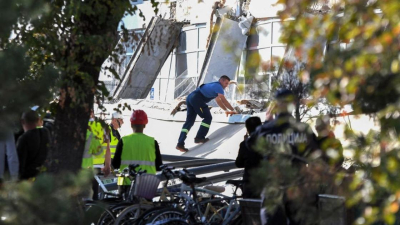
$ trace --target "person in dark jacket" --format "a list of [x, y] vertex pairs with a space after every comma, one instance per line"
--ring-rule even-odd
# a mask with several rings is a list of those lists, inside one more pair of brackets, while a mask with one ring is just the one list
[[294, 108], [295, 96], [290, 90], [282, 89], [277, 91], [275, 95], [276, 103], [275, 109], [277, 114], [275, 118], [269, 122], [262, 124], [246, 141], [247, 147], [252, 148], [263, 154], [265, 161], [262, 165], [262, 171], [266, 181], [263, 192], [264, 200], [264, 213], [260, 214], [263, 224], [274, 224], [285, 225], [289, 221], [291, 225], [310, 225], [317, 224], [318, 217], [317, 202], [317, 195], [313, 189], [303, 185], [306, 181], [305, 177], [309, 171], [309, 158], [317, 153], [318, 149], [315, 135], [312, 130], [307, 124], [296, 121], [294, 117], [290, 114]]
[[39, 119], [39, 115], [35, 111], [31, 110], [26, 112], [22, 114], [21, 122], [24, 132], [18, 139], [16, 146], [18, 155], [19, 163], [19, 178], [22, 180], [26, 180], [31, 178], [35, 178], [39, 174], [40, 170], [46, 159], [50, 143], [50, 135], [47, 129], [39, 128], [37, 127]]
[[250, 135], [255, 131], [258, 126], [262, 124], [260, 117], [250, 117], [245, 121], [245, 125], [247, 130], [247, 134], [245, 136], [245, 140], [240, 143], [238, 155], [235, 161], [235, 165], [239, 168], [244, 168], [243, 181], [244, 182], [243, 187], [243, 198], [260, 198], [260, 192], [250, 186], [250, 177], [251, 173], [254, 168], [258, 168], [260, 163], [262, 159], [262, 155], [258, 152], [253, 151], [252, 149], [248, 149], [245, 142], [249, 135]]

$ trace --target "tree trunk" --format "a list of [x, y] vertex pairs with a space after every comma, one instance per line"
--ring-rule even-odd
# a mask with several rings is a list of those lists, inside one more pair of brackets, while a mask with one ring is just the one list
[[52, 145], [52, 149], [49, 153], [49, 160], [48, 170], [51, 172], [58, 173], [64, 171], [70, 171], [75, 173], [81, 169], [82, 159], [86, 135], [86, 131], [90, 114], [90, 110], [93, 106], [93, 94], [88, 94], [85, 99], [87, 104], [82, 104], [76, 105], [72, 104], [72, 99], [68, 90], [65, 86], [60, 92], [65, 93], [65, 100], [62, 105], [60, 102], [57, 107], [57, 111], [55, 121], [53, 142]]
[[[85, 142], [87, 128], [90, 115], [90, 111], [93, 107], [95, 94], [98, 87], [98, 80], [101, 66], [106, 59], [111, 53], [117, 41], [117, 32], [118, 24], [127, 8], [126, 5], [131, 3], [122, 1], [94, 0], [90, 0], [79, 3], [93, 9], [92, 15], [83, 9], [73, 25], [71, 33], [68, 37], [66, 44], [67, 48], [63, 57], [67, 57], [68, 59], [63, 58], [65, 62], [72, 61], [72, 66], [67, 63], [64, 69], [65, 73], [62, 80], [63, 85], [60, 91], [60, 98], [56, 109], [54, 133], [52, 149], [49, 153], [48, 162], [48, 171], [57, 173], [65, 171], [77, 172], [81, 169], [81, 165]], [[82, 77], [82, 74], [90, 75], [93, 82], [88, 81], [88, 77]]]

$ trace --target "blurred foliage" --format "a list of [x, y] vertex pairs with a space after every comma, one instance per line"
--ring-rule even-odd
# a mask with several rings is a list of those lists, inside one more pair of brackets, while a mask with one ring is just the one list
[[[0, 116], [2, 119], [0, 122], [0, 127], [8, 128], [15, 131], [19, 126], [19, 118], [22, 112], [35, 105], [44, 105], [49, 103], [52, 96], [51, 92], [54, 85], [57, 74], [54, 68], [50, 66], [44, 66], [39, 70], [33, 71], [33, 60], [29, 57], [28, 52], [29, 46], [25, 45], [18, 41], [9, 41], [9, 38], [15, 38], [19, 35], [17, 31], [19, 28], [17, 22], [23, 20], [29, 21], [33, 23], [38, 20], [38, 16], [47, 12], [49, 5], [44, 1], [19, 0], [15, 1], [1, 1], [0, 6], [0, 22], [2, 25], [0, 29], [0, 65], [0, 80], [2, 81], [0, 85]], [[3, 128], [0, 132], [0, 134], [5, 130]]]
[[[119, 38], [118, 25], [124, 15], [133, 14], [137, 9], [130, 1], [88, 0], [73, 0], [69, 1], [57, 0], [50, 1], [38, 0], [17, 0], [13, 1], [0, 1], [0, 80], [0, 115], [2, 119], [0, 123], [0, 135], [3, 130], [18, 127], [20, 115], [30, 107], [38, 105], [41, 111], [51, 110], [56, 120], [53, 147], [49, 152], [52, 156], [59, 153], [53, 162], [60, 165], [57, 176], [49, 173], [38, 176], [35, 182], [5, 183], [0, 188], [0, 224], [90, 224], [92, 220], [83, 209], [81, 199], [89, 196], [90, 181], [94, 174], [83, 172], [79, 174], [66, 172], [80, 170], [87, 123], [94, 101], [101, 105], [103, 99], [108, 98], [109, 94], [103, 83], [98, 80], [102, 63], [110, 55], [117, 57], [112, 52]], [[128, 36], [127, 30], [122, 26], [121, 36]], [[153, 7], [157, 8], [158, 3], [153, 2]], [[105, 68], [113, 73], [112, 68]], [[54, 171], [50, 168], [46, 171]]]
[[38, 176], [34, 182], [30, 181], [25, 181], [17, 183], [4, 183], [0, 190], [0, 215], [2, 218], [0, 224], [63, 224], [67, 225], [74, 224], [88, 224], [94, 219], [93, 215], [86, 212], [83, 206], [83, 198], [90, 196], [90, 183], [93, 175], [91, 171], [83, 170], [78, 175], [69, 173], [63, 174], [57, 176], [49, 174], [42, 174]]
[[[374, 117], [377, 124], [376, 129], [362, 132], [355, 132], [349, 126], [344, 132], [345, 141], [350, 144], [345, 148], [352, 154], [353, 168], [357, 169], [356, 173], [340, 172], [330, 173], [331, 177], [327, 180], [316, 180], [317, 183], [328, 184], [336, 194], [346, 197], [346, 205], [353, 218], [353, 224], [400, 224], [399, 210], [400, 206], [400, 182], [399, 178], [400, 164], [400, 132], [400, 75], [399, 71], [400, 59], [400, 17], [398, 13], [400, 6], [400, 1], [396, 0], [368, 1], [355, 1], [351, 0], [331, 1], [330, 10], [325, 11], [309, 8], [316, 2], [312, 0], [296, 1], [292, 0], [279, 0], [278, 4], [286, 5], [279, 15], [281, 20], [289, 22], [283, 24], [283, 35], [280, 39], [293, 50], [295, 59], [305, 62], [304, 70], [298, 74], [300, 80], [310, 80], [311, 95], [315, 105], [322, 99], [332, 106], [352, 105], [353, 114]], [[290, 171], [293, 165], [283, 162], [263, 166], [264, 172], [257, 177], [268, 176], [263, 178], [266, 190], [273, 193], [280, 188], [282, 184], [273, 180], [294, 180], [294, 178], [286, 177], [274, 172], [278, 167], [278, 171]], [[314, 171], [320, 174], [316, 176], [307, 173], [303, 174], [305, 178], [310, 178], [312, 183], [314, 178], [323, 177], [329, 170], [329, 164]], [[304, 189], [299, 192], [305, 195], [310, 190]], [[277, 198], [282, 195], [276, 194]]]
[[[96, 102], [100, 109], [105, 98], [109, 98], [109, 93], [103, 82], [99, 81], [99, 74], [103, 63], [110, 54], [115, 58], [115, 62], [120, 63], [113, 51], [121, 35], [127, 37], [127, 30], [122, 26], [121, 32], [116, 31], [123, 15], [132, 14], [138, 9], [128, 1], [110, 1], [106, 0], [72, 1], [55, 0], [50, 2], [38, 0], [18, 0], [16, 1], [1, 1], [0, 6], [0, 22], [3, 26], [0, 30], [0, 63], [4, 66], [0, 67], [0, 77], [2, 81], [0, 92], [0, 115], [3, 119], [0, 126], [10, 128], [18, 127], [18, 120], [22, 113], [32, 106], [39, 105], [42, 112], [50, 109], [55, 119], [53, 146], [50, 156], [56, 160], [63, 158], [58, 167], [54, 163], [50, 171], [66, 170], [75, 171], [79, 170], [84, 144], [85, 131], [90, 112]], [[114, 74], [114, 68], [104, 68]]]

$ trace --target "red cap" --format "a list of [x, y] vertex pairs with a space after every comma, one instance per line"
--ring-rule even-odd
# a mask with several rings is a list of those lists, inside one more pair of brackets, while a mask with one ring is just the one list
[[144, 125], [148, 123], [148, 118], [146, 113], [142, 110], [135, 110], [132, 114], [130, 120], [131, 124], [133, 124]]

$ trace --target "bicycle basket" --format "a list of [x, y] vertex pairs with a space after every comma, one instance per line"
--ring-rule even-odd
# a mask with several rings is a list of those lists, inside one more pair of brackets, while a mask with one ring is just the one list
[[243, 199], [239, 200], [240, 203], [242, 216], [243, 220], [243, 224], [247, 225], [260, 224], [261, 224], [260, 217], [260, 211], [262, 203], [261, 199]]
[[142, 197], [148, 199], [152, 199], [155, 195], [160, 182], [160, 180], [156, 175], [143, 173], [145, 174], [138, 174], [135, 179], [135, 182], [134, 195], [138, 197]]

